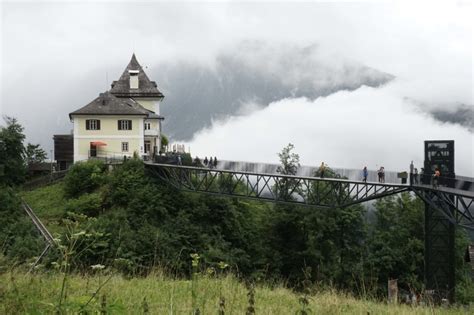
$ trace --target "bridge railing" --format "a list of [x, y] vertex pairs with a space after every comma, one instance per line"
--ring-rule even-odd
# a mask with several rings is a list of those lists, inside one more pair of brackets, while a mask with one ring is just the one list
[[[247, 171], [261, 173], [277, 174], [277, 171], [279, 164], [271, 163], [261, 163], [241, 161], [222, 160], [218, 162], [217, 168], [238, 171]], [[362, 181], [363, 177], [363, 169], [353, 169], [329, 166], [328, 169], [341, 176], [355, 181]], [[298, 169], [296, 175], [300, 176], [315, 177], [319, 177], [320, 173], [319, 166], [301, 165]], [[399, 172], [385, 170], [383, 180], [384, 183], [401, 184], [403, 180], [399, 177]], [[370, 169], [368, 171], [367, 181], [372, 182], [378, 182], [378, 171]]]
[[439, 187], [443, 187], [450, 188], [458, 190], [474, 192], [474, 181], [469, 180], [465, 178], [456, 178], [450, 177], [440, 176], [436, 179], [433, 175], [427, 174], [417, 174], [419, 176], [413, 175], [412, 185], [421, 185], [435, 187], [433, 188]]
[[323, 178], [278, 174], [269, 174], [239, 171], [224, 170], [216, 168], [199, 167], [151, 163], [147, 163], [151, 172], [176, 188], [190, 191], [213, 194], [227, 195], [237, 197], [242, 197], [279, 202], [286, 202], [324, 207], [342, 207], [409, 190], [408, 185], [402, 185], [371, 182], [355, 181], [339, 178]]
[[[245, 172], [263, 174], [279, 174], [277, 171], [279, 165], [270, 163], [261, 163], [241, 161], [219, 160], [215, 168], [202, 164], [198, 167], [213, 168], [237, 172]], [[445, 177], [441, 176], [438, 182], [440, 187], [449, 187], [455, 189], [466, 191], [474, 191], [474, 178], [459, 176], [455, 178]], [[344, 178], [357, 182], [362, 180], [362, 170], [331, 167], [330, 170]], [[320, 177], [319, 167], [303, 165], [298, 168], [296, 175], [300, 177]], [[403, 184], [403, 180], [399, 176], [399, 172], [389, 171], [385, 171], [383, 183], [394, 184], [398, 185]], [[432, 177], [429, 175], [418, 174], [417, 180], [413, 179], [412, 185], [417, 185], [432, 186]], [[379, 182], [376, 170], [368, 170], [367, 182]], [[162, 164], [177, 164], [177, 160], [171, 160], [166, 160], [154, 161]], [[405, 185], [410, 185], [410, 174], [406, 174]]]
[[[278, 164], [254, 163], [248, 162], [224, 161], [218, 162], [216, 167], [212, 166], [206, 166], [201, 163], [198, 165], [194, 165], [195, 168], [205, 170], [209, 169], [222, 171], [230, 174], [235, 173], [251, 175], [275, 175], [283, 177], [287, 175], [282, 175], [277, 172]], [[445, 177], [441, 176], [438, 180], [438, 184], [434, 188], [431, 175], [418, 174], [418, 176], [413, 178], [412, 185], [429, 189], [440, 189], [456, 191], [461, 195], [469, 196], [474, 195], [474, 182], [467, 177], [453, 178]], [[398, 174], [394, 172], [389, 172], [390, 175], [387, 179], [387, 174], [384, 183], [379, 183], [375, 170], [371, 176], [370, 170], [367, 183], [372, 184], [377, 183], [386, 185], [403, 186], [410, 186], [410, 174], [407, 174], [406, 182], [402, 184], [402, 179], [394, 180]], [[359, 184], [363, 182], [361, 178], [361, 171], [348, 169], [330, 168], [335, 174], [342, 175], [340, 179], [332, 179], [336, 181], [346, 178], [345, 182], [352, 184]], [[315, 179], [320, 178], [317, 167], [302, 166], [298, 171], [294, 178], [307, 179]], [[175, 165], [179, 167], [188, 167], [176, 165], [176, 161], [164, 161], [157, 164]], [[324, 177], [324, 180], [332, 181], [331, 179]], [[303, 176], [300, 174], [310, 174], [310, 176]]]

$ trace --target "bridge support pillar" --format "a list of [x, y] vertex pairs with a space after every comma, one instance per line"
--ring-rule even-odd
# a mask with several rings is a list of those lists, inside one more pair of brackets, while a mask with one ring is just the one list
[[455, 226], [438, 210], [426, 203], [425, 204], [425, 244], [424, 263], [425, 267], [424, 271], [425, 285], [426, 290], [432, 293], [435, 302], [439, 302], [443, 299], [448, 299], [449, 303], [454, 303], [455, 283]]

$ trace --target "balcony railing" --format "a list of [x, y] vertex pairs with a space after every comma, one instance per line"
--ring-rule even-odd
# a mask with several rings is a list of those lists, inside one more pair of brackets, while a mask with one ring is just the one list
[[[130, 158], [133, 156], [133, 152], [115, 152], [95, 150], [89, 150], [88, 153], [88, 159], [96, 159], [104, 161], [107, 164], [117, 164], [121, 163], [125, 160]], [[142, 160], [147, 161], [152, 159], [150, 151], [149, 153], [145, 153], [139, 154], [139, 156]]]
[[147, 136], [158, 136], [159, 132], [158, 130], [151, 129], [149, 130], [144, 130], [144, 135]]

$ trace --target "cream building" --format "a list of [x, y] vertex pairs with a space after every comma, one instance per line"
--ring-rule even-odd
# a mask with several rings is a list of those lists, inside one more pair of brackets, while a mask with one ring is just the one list
[[161, 123], [164, 118], [160, 115], [159, 106], [164, 97], [162, 93], [158, 90], [155, 82], [149, 79], [133, 54], [130, 62], [118, 81], [113, 82], [109, 91], [102, 93], [95, 99], [85, 106], [69, 114], [74, 126], [73, 133], [73, 140], [74, 162], [88, 159], [92, 157], [117, 158], [123, 158], [123, 156], [131, 156], [135, 153], [144, 158], [149, 158], [158, 153], [161, 146]]

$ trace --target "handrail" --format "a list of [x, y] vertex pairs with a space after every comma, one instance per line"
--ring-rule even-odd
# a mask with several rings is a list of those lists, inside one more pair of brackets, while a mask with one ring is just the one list
[[36, 215], [29, 205], [23, 200], [22, 201], [22, 205], [25, 211], [31, 219], [37, 229], [44, 238], [50, 245], [54, 245], [54, 238], [44, 225]]
[[278, 173], [262, 173], [242, 171], [237, 171], [215, 168], [200, 167], [169, 164], [156, 163], [150, 162], [145, 162], [145, 164], [156, 166], [162, 166], [166, 167], [184, 169], [210, 171], [225, 173], [230, 174], [235, 174], [235, 173], [247, 175], [258, 175], [273, 176], [292, 179], [302, 179], [338, 182], [343, 181], [347, 183], [360, 184], [379, 184], [384, 186], [397, 187], [405, 187], [409, 185], [405, 184], [383, 183], [369, 181], [365, 182], [361, 181], [350, 180], [342, 178], [334, 178], [303, 176], [293, 175], [289, 175]]
[[27, 272], [31, 272], [46, 254], [51, 247], [54, 246], [55, 242], [53, 237], [51, 234], [41, 221], [36, 215], [30, 206], [23, 199], [21, 200], [23, 208], [30, 218], [37, 229], [43, 237], [47, 243], [44, 249], [40, 255], [32, 265], [29, 271]]
[[405, 188], [413, 186], [413, 187], [417, 186], [424, 189], [433, 190], [443, 190], [463, 197], [472, 198], [474, 197], [474, 192], [470, 189], [466, 190], [443, 186], [436, 188], [429, 185], [412, 185], [408, 182], [405, 184], [383, 183], [372, 181], [358, 181], [341, 178], [327, 178], [293, 175], [288, 175], [277, 173], [262, 173], [242, 171], [236, 171], [224, 169], [180, 165], [146, 162], [145, 160], [145, 164], [152, 166], [169, 168], [170, 169], [178, 169], [194, 171], [215, 172], [226, 174], [238, 174], [256, 176], [270, 176], [282, 178], [286, 178], [296, 180], [306, 180], [337, 183], [341, 182], [360, 185], [360, 184], [375, 185], [394, 188]]

